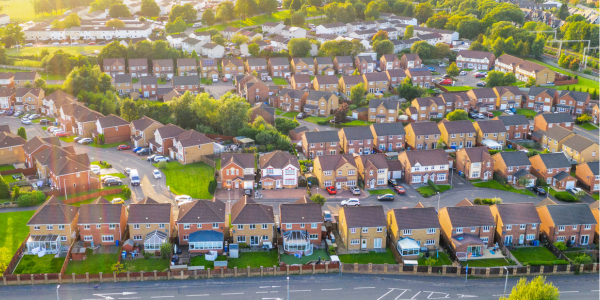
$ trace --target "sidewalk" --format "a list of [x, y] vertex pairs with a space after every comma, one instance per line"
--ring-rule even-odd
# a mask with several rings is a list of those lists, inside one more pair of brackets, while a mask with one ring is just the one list
[[[258, 190], [261, 195], [262, 195], [262, 199], [298, 199], [306, 195], [306, 188], [300, 187], [296, 189], [288, 189]], [[229, 199], [237, 201], [244, 196], [244, 189], [234, 189], [230, 190], [224, 189], [219, 189], [215, 192], [214, 196], [219, 199], [223, 201]], [[255, 191], [253, 191], [251, 198], [255, 198]]]

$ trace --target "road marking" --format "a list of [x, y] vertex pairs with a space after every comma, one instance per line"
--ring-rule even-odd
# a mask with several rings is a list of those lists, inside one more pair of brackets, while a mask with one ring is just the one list
[[411, 299], [415, 299], [413, 298], [417, 297], [417, 294], [418, 296], [421, 292], [420, 290], [418, 293], [414, 295]]
[[[449, 294], [440, 292], [424, 291], [425, 292], [431, 293], [430, 294], [427, 298], [428, 299], [440, 299], [449, 298]], [[445, 294], [445, 296], [441, 297], [430, 298], [435, 294]]]
[[378, 300], [380, 300], [389, 294], [394, 291], [394, 289], [390, 289], [390, 291], [389, 291], [377, 299]]
[[355, 287], [357, 288], [353, 288], [356, 289], [371, 289], [376, 287]]
[[473, 297], [477, 297], [479, 296], [473, 295], [468, 295], [460, 294], [456, 294], [461, 297], [458, 298]]
[[120, 299], [140, 299], [140, 297], [129, 297], [127, 298], [117, 298]]
[[323, 291], [329, 291], [338, 290], [342, 290], [342, 288], [334, 288], [332, 289], [320, 289]]
[[209, 294], [201, 294], [197, 295], [185, 295], [188, 297], [198, 297], [209, 296]]
[[291, 290], [288, 292], [309, 292], [312, 290]]
[[600, 290], [591, 290], [592, 292], [596, 292], [600, 291]]
[[559, 292], [559, 294], [564, 293], [577, 293], [580, 291], [561, 291], [563, 292]]
[[277, 293], [279, 291], [270, 291], [270, 293]]
[[245, 293], [241, 292], [243, 293], [223, 293], [220, 295], [242, 295]]
[[257, 293], [261, 293], [261, 294], [265, 293], [265, 294], [269, 292], [267, 291], [263, 291], [265, 292], [255, 292]]
[[150, 297], [153, 298], [172, 298], [175, 296], [152, 296], [154, 297]]

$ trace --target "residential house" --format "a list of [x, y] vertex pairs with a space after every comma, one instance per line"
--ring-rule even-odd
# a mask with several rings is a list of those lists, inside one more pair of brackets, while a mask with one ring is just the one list
[[365, 82], [365, 88], [368, 93], [376, 93], [381, 94], [386, 93], [389, 89], [389, 80], [387, 74], [382, 72], [374, 72], [372, 73], [368, 72], [363, 74], [363, 78]]
[[[15, 88], [7, 87], [0, 87], [0, 109], [4, 111], [14, 110], [14, 106], [16, 97], [16, 93], [14, 89]], [[43, 111], [43, 106], [42, 109]]]
[[220, 32], [223, 38], [224, 38], [227, 40], [231, 40], [231, 39], [236, 33], [241, 32], [242, 28], [232, 27], [230, 26], [224, 29]]
[[456, 60], [456, 64], [458, 68], [470, 69], [481, 70], [490, 70], [494, 65], [495, 61], [495, 57], [493, 53], [489, 52], [469, 50], [459, 50], [457, 54]]
[[491, 111], [496, 109], [497, 96], [493, 88], [482, 88], [480, 89], [473, 89], [468, 91], [467, 94], [471, 99], [471, 104], [470, 106], [476, 109], [481, 112]]
[[488, 146], [488, 139], [502, 146], [505, 146], [507, 138], [506, 133], [507, 131], [505, 126], [501, 120], [490, 120], [486, 121], [477, 121], [473, 124], [477, 133], [477, 145], [484, 145]]
[[516, 69], [516, 66], [523, 61], [522, 59], [517, 57], [506, 54], [504, 54], [496, 58], [495, 65], [495, 70], [498, 71], [505, 73], [515, 73]]
[[551, 243], [559, 242], [563, 242], [569, 246], [585, 246], [592, 242], [594, 238], [595, 230], [597, 223], [595, 218], [588, 205], [580, 203], [572, 203], [568, 204], [563, 204], [545, 205], [537, 208], [538, 213], [541, 220], [541, 230], [548, 238]]
[[417, 98], [412, 100], [411, 106], [416, 108], [418, 110], [417, 121], [425, 121], [430, 119], [435, 118], [439, 119], [445, 117], [445, 104], [443, 98], [439, 97], [427, 97], [425, 98]]
[[509, 108], [520, 108], [522, 104], [522, 100], [525, 100], [523, 94], [518, 87], [514, 86], [501, 86], [503, 87], [498, 86], [493, 88], [496, 95], [496, 99], [495, 108], [503, 111]]
[[475, 205], [471, 205], [449, 207], [445, 207], [439, 210], [438, 216], [442, 230], [442, 234], [445, 240], [457, 255], [459, 260], [463, 260], [468, 259], [467, 256], [473, 256], [472, 258], [483, 256], [485, 250], [494, 246], [494, 234], [496, 225], [494, 218], [488, 206]]
[[25, 156], [25, 164], [27, 168], [31, 168], [35, 167], [34, 155], [53, 146], [61, 147], [61, 143], [59, 137], [51, 137], [41, 138], [38, 136], [34, 136], [22, 146]]
[[485, 181], [493, 179], [494, 169], [494, 160], [486, 147], [473, 147], [471, 148], [467, 148], [459, 149], [456, 153], [456, 170], [462, 172], [467, 180], [481, 180]]
[[191, 254], [200, 253], [207, 253], [210, 251], [215, 251], [219, 254], [223, 252], [224, 233], [227, 227], [226, 220], [226, 204], [218, 199], [214, 198], [209, 200], [202, 200], [189, 202], [181, 205], [179, 209], [179, 213], [177, 221], [177, 226], [179, 245], [188, 245]]
[[434, 122], [419, 122], [417, 123], [410, 123], [405, 127], [406, 135], [406, 141], [407, 147], [414, 149], [424, 149], [426, 150], [431, 149], [435, 149], [441, 136], [441, 132], [436, 123]]
[[153, 73], [155, 77], [159, 77], [164, 79], [166, 78], [171, 79], [175, 74], [175, 70], [172, 59], [156, 59], [158, 60], [153, 60]]
[[15, 73], [11, 72], [0, 72], [0, 87], [7, 87], [14, 88], [15, 83], [14, 80]]
[[286, 112], [291, 111], [299, 112], [303, 112], [305, 101], [309, 93], [306, 90], [292, 89], [283, 88], [279, 93], [279, 98], [276, 107], [277, 107]]
[[407, 77], [411, 79], [413, 86], [417, 86], [425, 88], [429, 88], [429, 87], [434, 85], [432, 84], [431, 83], [432, 76], [430, 70], [426, 68], [412, 68], [410, 69], [406, 69], [406, 73]]
[[528, 83], [529, 78], [532, 77], [535, 79], [536, 85], [541, 85], [550, 84], [554, 83], [555, 79], [555, 72], [549, 68], [533, 62], [524, 60], [516, 65], [515, 70], [515, 75], [517, 79]]
[[[147, 197], [138, 202], [130, 204], [128, 210], [129, 212], [127, 222], [130, 237], [133, 239], [134, 243], [139, 243], [144, 245], [144, 251], [149, 252], [153, 252], [160, 251], [160, 243], [154, 242], [158, 235], [164, 235], [163, 242], [171, 238], [175, 233], [175, 217], [173, 211], [173, 205], [169, 203], [160, 203], [149, 197]], [[182, 211], [180, 207], [180, 212]]]
[[359, 178], [363, 183], [365, 189], [387, 188], [388, 172], [388, 166], [385, 154], [374, 154], [372, 155], [354, 155], [355, 161], [358, 168]]
[[259, 102], [264, 102], [268, 101], [269, 97], [270, 90], [269, 86], [262, 81], [255, 77], [251, 75], [236, 75], [236, 85], [238, 88], [238, 93], [248, 101], [252, 105]]
[[42, 99], [44, 98], [45, 94], [44, 90], [40, 88], [16, 88], [14, 107], [16, 111], [30, 111], [35, 110], [33, 111], [39, 112], [42, 104]]
[[207, 43], [203, 45], [202, 46], [202, 56], [204, 57], [213, 58], [211, 59], [223, 58], [225, 54], [225, 48], [222, 46], [218, 44], [212, 43]]
[[236, 244], [243, 243], [250, 246], [256, 246], [260, 247], [264, 246], [271, 247], [274, 241], [275, 227], [275, 220], [272, 206], [256, 203], [246, 195], [244, 197], [231, 206], [231, 212], [230, 221], [232, 232], [231, 236]]
[[28, 142], [20, 136], [7, 132], [0, 132], [0, 165], [10, 165], [18, 163], [23, 163], [26, 161], [25, 152], [23, 146]]
[[407, 258], [418, 257], [421, 247], [425, 247], [429, 250], [435, 250], [440, 249], [439, 245], [440, 233], [440, 224], [435, 207], [417, 207], [412, 208], [392, 209], [387, 212], [387, 224], [390, 237], [392, 243], [391, 247], [396, 247], [400, 255]]
[[130, 124], [130, 132], [131, 144], [135, 147], [147, 147], [150, 139], [154, 137], [155, 130], [165, 125], [150, 118], [146, 116], [143, 116], [137, 120], [132, 121]]
[[341, 148], [344, 153], [352, 154], [365, 155], [371, 154], [373, 150], [373, 135], [369, 127], [363, 126], [361, 127], [348, 127], [342, 128], [339, 132], [340, 142]]
[[259, 162], [261, 174], [260, 182], [263, 189], [298, 188], [298, 177], [300, 174], [300, 166], [297, 157], [287, 152], [277, 150], [263, 155], [259, 158]]
[[39, 178], [45, 181], [50, 177], [50, 173], [49, 166], [56, 161], [69, 156], [75, 155], [74, 149], [69, 147], [61, 148], [60, 146], [50, 145], [47, 147], [43, 147], [46, 148], [33, 154], [33, 160], [36, 171]]
[[312, 80], [310, 79], [310, 75], [300, 74], [293, 74], [291, 78], [291, 85], [292, 89], [297, 89], [301, 90], [304, 89], [308, 90], [312, 84]]
[[472, 122], [468, 120], [450, 121], [445, 119], [438, 123], [439, 129], [441, 133], [441, 139], [445, 144], [448, 148], [455, 149], [470, 148], [475, 146], [477, 141], [476, 130]]
[[354, 72], [354, 68], [353, 66], [354, 64], [351, 56], [336, 56], [333, 60], [334, 69], [336, 70], [337, 74], [344, 75], [350, 75]]
[[369, 122], [384, 123], [395, 123], [400, 112], [400, 102], [396, 100], [379, 100], [373, 99], [369, 102], [368, 119]]
[[358, 169], [353, 154], [336, 154], [338, 155], [317, 156], [314, 161], [314, 167], [313, 172], [319, 181], [319, 187], [323, 189], [332, 186], [338, 189], [347, 189], [356, 186], [358, 181]]
[[140, 78], [141, 92], [141, 96], [144, 98], [153, 98], [157, 97], [158, 87], [158, 80], [156, 77], [152, 76], [144, 76]]
[[373, 206], [360, 206], [344, 207], [339, 210], [339, 231], [341, 239], [341, 243], [343, 243], [347, 250], [364, 250], [364, 251], [387, 248], [387, 231], [386, 216], [382, 205], [375, 205]]
[[126, 63], [124, 58], [105, 58], [103, 61], [103, 72], [108, 75], [112, 77], [119, 74], [125, 74], [125, 65]]
[[374, 148], [380, 151], [397, 152], [404, 150], [404, 144], [405, 132], [404, 128], [401, 123], [377, 123], [369, 125], [374, 138], [373, 143]]
[[598, 104], [593, 104], [592, 108], [591, 115], [593, 119], [593, 123], [595, 124], [599, 124], [600, 118], [600, 108]]
[[76, 240], [78, 232], [77, 227], [79, 207], [66, 205], [55, 196], [50, 196], [43, 204], [38, 207], [33, 215], [27, 223], [29, 230], [29, 237], [26, 242], [23, 252], [26, 254], [35, 254], [32, 250], [44, 247], [47, 254], [55, 254], [60, 252], [62, 246], [68, 247]]
[[218, 80], [219, 73], [217, 61], [215, 59], [207, 58], [201, 58], [199, 62], [200, 76], [201, 78], [212, 79], [214, 80], [215, 78]]
[[292, 72], [296, 75], [300, 74], [307, 75], [315, 75], [315, 64], [313, 60], [311, 58], [307, 58], [303, 57], [304, 58], [292, 58], [291, 63]]
[[[42, 99], [42, 103], [40, 109], [41, 113], [47, 116], [53, 117], [59, 114], [60, 108], [64, 105], [74, 103], [78, 100], [76, 97], [64, 92], [60, 90], [58, 90], [53, 93], [49, 95], [47, 95]], [[0, 102], [4, 93], [3, 88], [0, 88]], [[13, 101], [14, 100], [15, 94], [14, 89], [12, 92]]]
[[166, 125], [158, 128], [154, 131], [154, 137], [148, 141], [151, 151], [156, 154], [166, 155], [169, 154], [169, 150], [174, 144], [174, 138], [185, 131], [185, 130], [175, 125], [171, 124]]
[[388, 70], [398, 69], [402, 69], [401, 65], [400, 60], [397, 55], [393, 54], [385, 54], [381, 57], [380, 62], [380, 67], [383, 73], [384, 72]]
[[348, 30], [346, 24], [345, 24], [341, 22], [338, 22], [334, 23], [330, 23], [319, 25], [315, 28], [315, 31], [316, 35], [327, 34], [334, 34], [341, 35], [347, 33]]
[[556, 104], [556, 112], [567, 112], [571, 114], [582, 114], [589, 105], [590, 101], [590, 94], [586, 92], [566, 91], [561, 91]]
[[445, 103], [446, 109], [446, 114], [452, 111], [456, 110], [460, 110], [469, 111], [471, 104], [471, 100], [469, 96], [466, 92], [455, 92], [451, 93], [443, 93], [439, 95]]
[[336, 95], [331, 92], [315, 91], [311, 90], [306, 98], [306, 101], [304, 107], [304, 112], [309, 115], [327, 117], [334, 111], [338, 108], [339, 104], [339, 99]]
[[361, 40], [371, 40], [374, 35], [378, 32], [376, 29], [366, 29], [364, 30], [358, 30], [348, 34], [349, 37]]
[[544, 154], [539, 154], [529, 158], [532, 166], [531, 173], [539, 179], [555, 189], [556, 190], [564, 190], [574, 188], [576, 184], [577, 179], [570, 175], [571, 169], [571, 165], [566, 156], [562, 153], [546, 153]]
[[535, 116], [534, 119], [534, 131], [543, 130], [547, 131], [554, 126], [559, 126], [563, 127], [568, 130], [573, 131], [574, 121], [572, 116], [568, 113], [543, 113]]
[[598, 158], [599, 144], [587, 138], [580, 135], [575, 135], [563, 142], [562, 150], [574, 163], [593, 162], [597, 162]]
[[364, 56], [358, 56], [355, 58], [355, 62], [360, 74], [369, 73], [371, 73], [375, 71], [376, 63], [372, 57], [371, 55], [366, 55]]
[[364, 83], [363, 76], [359, 75], [343, 75], [339, 80], [339, 86], [340, 92], [348, 96], [352, 95], [351, 94], [351, 91], [353, 87], [361, 83], [365, 84]]
[[559, 95], [558, 90], [544, 87], [531, 86], [529, 91], [523, 107], [533, 110], [537, 112], [541, 111], [544, 112], [551, 112], [552, 108], [557, 102], [558, 96]]
[[92, 137], [92, 133], [96, 128], [96, 121], [104, 116], [98, 112], [91, 110], [79, 102], [75, 102], [70, 104], [62, 105], [60, 109], [60, 117], [58, 120], [63, 131], [68, 132], [72, 132], [81, 137]]
[[275, 116], [275, 108], [269, 106], [263, 102], [260, 102], [251, 107], [250, 112], [250, 123], [254, 122], [255, 119], [259, 116], [261, 116], [266, 122], [270, 124], [274, 124]]
[[249, 189], [253, 189], [255, 181], [255, 161], [254, 154], [250, 153], [231, 154], [227, 153], [228, 154], [223, 153], [221, 156], [221, 170], [218, 178], [221, 182], [221, 188]]
[[340, 140], [337, 131], [315, 131], [313, 132], [306, 132], [302, 137], [302, 151], [305, 157], [312, 159], [316, 158], [317, 156], [330, 155], [335, 155], [340, 153]]
[[230, 78], [235, 78], [235, 76], [244, 74], [244, 63], [241, 59], [237, 58], [228, 58], [222, 60], [222, 72], [225, 77]]
[[421, 68], [422, 66], [422, 60], [417, 53], [405, 53], [400, 59], [400, 67], [401, 67], [406, 70], [406, 69], [413, 68]]
[[316, 68], [316, 73], [314, 74], [321, 75], [334, 75], [335, 73], [334, 64], [331, 58], [332, 57], [316, 57], [315, 56], [314, 61]]
[[194, 130], [192, 129], [180, 134], [173, 139], [173, 147], [169, 149], [170, 157], [177, 160], [180, 164], [187, 164], [202, 161], [202, 158], [214, 154], [214, 141], [205, 135]]
[[32, 86], [34, 85], [35, 81], [42, 77], [36, 72], [15, 72], [13, 80], [14, 82], [14, 87], [16, 88], [20, 88], [24, 87], [28, 83]]
[[253, 72], [256, 72], [258, 76], [262, 79], [266, 78], [269, 74], [267, 69], [268, 65], [266, 59], [262, 58], [248, 58], [245, 65], [246, 66], [246, 70], [249, 74], [253, 74]]
[[128, 59], [128, 71], [131, 76], [135, 78], [143, 77], [144, 76], [148, 76], [149, 72], [148, 65], [148, 60], [145, 58], [141, 58], [137, 59]]
[[177, 67], [179, 76], [193, 76], [198, 77], [198, 67], [197, 62], [195, 58], [179, 58], [181, 59], [177, 59]]
[[335, 75], [317, 75], [313, 80], [313, 87], [316, 91], [331, 92], [337, 92], [338, 90], [338, 86], [339, 80], [337, 76]]
[[132, 75], [130, 74], [118, 74], [114, 76], [114, 85], [116, 90], [119, 94], [120, 95], [128, 94], [131, 92], [135, 91], [133, 88], [132, 79]]
[[280, 34], [282, 29], [286, 26], [282, 23], [284, 22], [267, 22], [263, 24], [262, 25], [262, 29], [264, 33], [269, 35], [274, 34]]
[[279, 226], [281, 230], [281, 234], [283, 239], [283, 249], [286, 254], [292, 254], [312, 250], [314, 246], [320, 247], [322, 238], [323, 238], [321, 228], [323, 225], [323, 220], [321, 206], [308, 198], [308, 196], [304, 196], [293, 203], [284, 203], [279, 205]]
[[405, 182], [411, 185], [427, 184], [429, 180], [433, 181], [436, 184], [448, 184], [450, 164], [447, 156], [444, 150], [440, 149], [435, 149], [431, 150], [404, 151], [399, 154], [398, 159], [403, 167], [403, 178]]
[[495, 204], [489, 207], [496, 220], [496, 232], [498, 239], [505, 245], [532, 245], [532, 242], [539, 240], [540, 226], [542, 222], [534, 204], [530, 202], [524, 203]]
[[127, 224], [127, 208], [122, 204], [112, 204], [101, 196], [89, 204], [82, 204], [79, 209], [78, 226], [78, 230], [80, 235], [87, 246], [93, 245], [98, 246], [102, 245], [107, 246], [120, 244], [124, 241]]
[[388, 78], [390, 86], [390, 89], [394, 90], [399, 86], [400, 86], [407, 76], [405, 70], [401, 68], [397, 68], [395, 69], [389, 69], [385, 71], [386, 74]]
[[198, 94], [199, 90], [199, 79], [196, 74], [192, 76], [174, 76], [171, 81], [173, 89], [174, 89], [181, 94], [183, 94], [188, 91], [193, 94]]
[[289, 26], [284, 26], [286, 27], [282, 28], [281, 35], [285, 37], [290, 39], [297, 38], [306, 38], [306, 34], [307, 30], [301, 27]]
[[271, 76], [275, 77], [290, 78], [291, 76], [290, 63], [288, 59], [286, 58], [269, 58], [268, 64], [268, 68]]
[[528, 181], [525, 186], [529, 187], [535, 184], [536, 177], [530, 173], [531, 169], [531, 163], [525, 152], [519, 151], [512, 152], [500, 152], [491, 156], [494, 160], [494, 172], [508, 183], [514, 185], [518, 184], [519, 179], [524, 178]]
[[104, 143], [108, 144], [120, 142], [125, 142], [130, 140], [130, 123], [118, 116], [110, 114], [110, 115], [100, 118], [96, 120], [96, 130], [91, 132], [94, 138], [98, 138], [101, 133], [103, 136]]
[[301, 141], [303, 136], [304, 136], [304, 133], [309, 132], [308, 128], [305, 126], [300, 126], [302, 127], [298, 127], [289, 131], [289, 135], [290, 137], [293, 142]]
[[525, 140], [529, 131], [529, 120], [523, 115], [515, 114], [513, 115], [501, 115], [494, 118], [493, 120], [497, 120], [501, 121], [504, 125], [506, 129], [506, 140]]
[[561, 152], [563, 143], [567, 140], [571, 138], [576, 135], [575, 133], [562, 127], [558, 126], [554, 126], [547, 131], [541, 130], [542, 134], [542, 139], [539, 144], [542, 144], [542, 148], [546, 149], [552, 153], [557, 152]]

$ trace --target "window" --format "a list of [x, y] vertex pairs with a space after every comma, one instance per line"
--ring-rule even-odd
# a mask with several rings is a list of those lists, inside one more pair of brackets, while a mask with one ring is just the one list
[[512, 225], [506, 225], [506, 229], [507, 231], [512, 230]]
[[381, 233], [379, 232], [383, 232], [383, 227], [377, 227], [376, 232]]
[[577, 225], [573, 225], [572, 228], [573, 230], [577, 230]]
[[190, 224], [184, 224], [184, 229], [190, 229]]
[[565, 226], [564, 225], [560, 225], [558, 228], [558, 231], [565, 231]]
[[292, 229], [292, 224], [286, 224], [286, 229]]
[[404, 229], [406, 230], [403, 230], [403, 235], [412, 235], [412, 230], [408, 229]]
[[368, 227], [364, 227], [363, 229], [362, 227], [362, 233], [368, 233]]
[[532, 229], [536, 229], [537, 224], [532, 224], [531, 228], [532, 226]]
[[489, 232], [490, 230], [490, 226], [483, 226], [483, 232]]
[[488, 237], [482, 237], [481, 239], [486, 245], [488, 243], [489, 239]]
[[[305, 228], [305, 223], [301, 223], [300, 226], [301, 228]], [[267, 228], [262, 228], [265, 229]]]
[[102, 242], [113, 242], [114, 240], [114, 239], [113, 235], [103, 235], [102, 238]]
[[147, 229], [151, 228], [151, 224], [146, 224], [146, 227]]
[[358, 239], [352, 239], [350, 244], [353, 245], [358, 245], [360, 242], [360, 240]]
[[142, 235], [134, 235], [133, 238], [133, 240], [140, 241], [138, 240], [142, 240]]
[[351, 228], [351, 232], [352, 234], [356, 233], [356, 228]]
[[436, 232], [436, 228], [431, 228], [427, 229], [427, 234], [435, 234]]
[[90, 226], [91, 225], [88, 224], [84, 225], [84, 229], [87, 230], [91, 229], [90, 228]]
[[535, 235], [533, 234], [527, 234], [526, 236], [526, 240], [533, 240], [535, 239]]
[[101, 224], [96, 224], [96, 229], [101, 229]]
[[316, 223], [311, 223], [311, 228], [313, 229], [317, 228], [318, 224]]
[[84, 241], [93, 241], [93, 236], [84, 236]]
[[246, 237], [244, 236], [238, 236], [237, 238], [237, 242], [240, 243], [245, 243], [246, 241]]
[[433, 239], [431, 240], [426, 240], [425, 246], [435, 245], [435, 240]]
[[133, 229], [140, 229], [140, 224], [133, 224]]
[[586, 230], [590, 230], [591, 228], [591, 224], [587, 224], [585, 225], [584, 226], [585, 231]]
[[244, 226], [245, 225], [237, 225], [237, 229], [239, 230], [243, 230]]
[[58, 230], [64, 230], [65, 228], [65, 226], [63, 225], [58, 225]]
[[159, 229], [165, 229], [165, 224], [159, 224]]
[[263, 235], [262, 238], [263, 241], [268, 241], [269, 240], [269, 236], [267, 235]]
[[218, 228], [219, 227], [218, 223], [213, 223], [212, 226], [212, 228]]
[[53, 230], [53, 225], [46, 225], [47, 230]]
[[475, 232], [476, 231], [476, 227], [471, 227], [471, 232]]
[[456, 228], [455, 231], [455, 233], [463, 233], [463, 228]]
[[[116, 224], [109, 224], [109, 229], [115, 229], [116, 228]], [[146, 225], [148, 226], [151, 224]]]
[[252, 229], [256, 229], [256, 225], [254, 224], [250, 224], [249, 227], [249, 229], [254, 230]]
[[318, 239], [318, 234], [310, 234], [309, 237], [309, 239], [314, 240]]
[[525, 230], [526, 228], [526, 224], [521, 224], [520, 227], [521, 230]]
[[558, 237], [557, 238], [557, 242], [564, 242], [565, 241], [565, 237], [564, 236], [560, 236]]
[[34, 230], [40, 230], [40, 226], [38, 225], [34, 225]]

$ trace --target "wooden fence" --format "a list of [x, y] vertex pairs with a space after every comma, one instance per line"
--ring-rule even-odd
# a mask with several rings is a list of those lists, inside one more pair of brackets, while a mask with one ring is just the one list
[[64, 204], [71, 204], [82, 201], [90, 199], [108, 195], [117, 194], [122, 192], [122, 188], [117, 189], [105, 190], [85, 195], [75, 197], [64, 200], [63, 201]]
[[4, 276], [9, 275], [7, 274], [12, 274], [18, 263], [23, 253], [23, 250], [30, 235], [28, 233], [28, 235], [24, 240], [15, 253], [15, 254], [7, 266], [4, 272]]
[[0, 171], [0, 175], [23, 174], [25, 176], [27, 176], [36, 174], [36, 169], [34, 168], [27, 168], [25, 169], [16, 169]]

